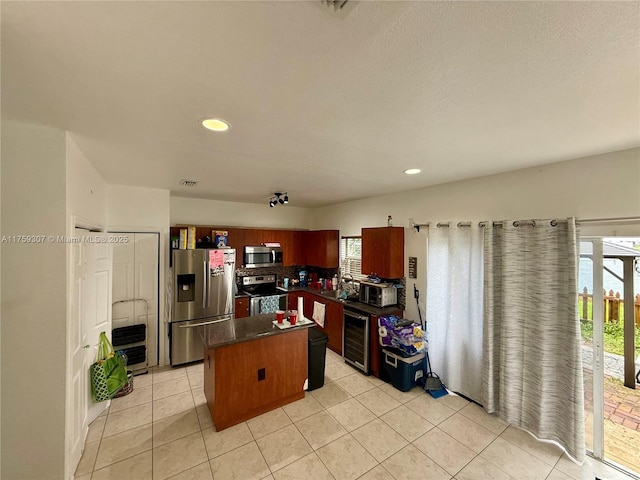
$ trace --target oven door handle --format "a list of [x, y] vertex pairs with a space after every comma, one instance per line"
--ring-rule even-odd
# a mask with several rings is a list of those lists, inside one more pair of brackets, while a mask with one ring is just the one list
[[369, 320], [369, 317], [358, 313], [345, 310], [344, 312], [344, 316], [347, 316], [365, 322]]

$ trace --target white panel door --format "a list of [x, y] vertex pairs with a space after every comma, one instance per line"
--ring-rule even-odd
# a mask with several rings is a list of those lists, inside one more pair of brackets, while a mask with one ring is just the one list
[[[86, 308], [87, 344], [96, 346], [98, 342], [100, 333], [105, 332], [108, 338], [111, 339], [112, 321], [112, 245], [105, 242], [86, 244], [88, 273], [87, 282], [87, 302]], [[89, 424], [100, 415], [106, 406], [106, 402], [94, 403], [90, 399], [87, 414], [87, 420]], [[86, 370], [88, 373], [89, 366], [95, 361], [96, 349], [89, 349], [86, 358]], [[88, 398], [91, 399], [91, 387], [87, 389]], [[99, 234], [91, 234], [96, 238]], [[106, 235], [101, 237], [106, 239]]]
[[136, 323], [143, 323], [147, 319], [147, 354], [149, 366], [158, 365], [157, 341], [158, 325], [159, 261], [159, 235], [152, 233], [135, 233], [135, 259], [134, 296], [146, 302], [135, 302]]
[[113, 254], [113, 325], [113, 329], [142, 323], [147, 325], [147, 352], [148, 366], [158, 365], [157, 339], [158, 333], [159, 257], [159, 233], [118, 233], [118, 236], [128, 236], [128, 242], [115, 244]]
[[[70, 288], [69, 305], [70, 311], [68, 335], [69, 368], [68, 377], [70, 381], [69, 398], [67, 402], [67, 419], [68, 477], [72, 474], [80, 460], [89, 424], [108, 407], [108, 402], [93, 403], [89, 370], [96, 357], [96, 349], [100, 332], [105, 331], [110, 338], [111, 328], [111, 300], [112, 262], [111, 245], [104, 243], [81, 242], [70, 244]], [[80, 238], [90, 235], [92, 239], [100, 238], [99, 234], [92, 233], [76, 228], [75, 235]]]
[[[95, 352], [87, 343], [86, 329], [84, 321], [86, 317], [86, 306], [85, 295], [87, 287], [87, 260], [85, 244], [73, 242], [70, 246], [71, 270], [69, 307], [70, 313], [68, 334], [69, 356], [70, 356], [68, 377], [70, 381], [70, 393], [67, 402], [68, 421], [67, 425], [68, 464], [71, 472], [75, 471], [81, 456], [88, 427], [87, 416], [88, 402], [92, 400], [86, 395], [89, 377], [86, 362], [87, 350]], [[76, 235], [83, 235], [86, 231], [76, 229]]]
[[114, 244], [113, 251], [113, 328], [117, 328], [125, 326], [133, 325], [137, 323], [135, 319], [135, 306], [134, 302], [117, 303], [122, 301], [134, 298], [135, 293], [134, 284], [135, 239], [135, 234], [122, 234], [122, 236], [127, 237], [128, 241], [125, 243]]

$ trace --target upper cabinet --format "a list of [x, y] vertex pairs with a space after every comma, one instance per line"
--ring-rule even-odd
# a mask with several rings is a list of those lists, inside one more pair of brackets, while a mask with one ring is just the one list
[[[249, 245], [260, 245], [264, 243], [279, 242], [283, 251], [283, 266], [306, 265], [328, 268], [337, 268], [339, 263], [339, 230], [323, 230], [315, 231], [293, 230], [261, 229], [209, 226], [196, 228], [196, 239], [201, 238], [206, 235], [212, 236], [212, 230], [228, 230], [228, 245], [237, 250], [236, 265], [242, 265], [244, 246]], [[171, 227], [171, 236], [179, 236], [180, 226]]]
[[362, 263], [361, 270], [363, 274], [368, 275], [373, 273], [382, 278], [399, 278], [404, 277], [404, 227], [381, 227], [379, 228], [362, 228]]
[[300, 260], [300, 264], [309, 265], [324, 268], [337, 268], [339, 264], [339, 230], [318, 230], [316, 231], [306, 231], [302, 232], [300, 245], [301, 247]]

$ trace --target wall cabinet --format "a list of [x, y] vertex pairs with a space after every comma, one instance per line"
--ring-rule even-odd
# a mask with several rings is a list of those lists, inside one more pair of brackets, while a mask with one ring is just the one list
[[373, 273], [380, 277], [389, 279], [404, 277], [404, 227], [382, 227], [380, 228], [363, 228], [361, 232], [362, 234], [362, 274], [369, 275]]
[[[325, 268], [337, 268], [339, 264], [339, 230], [323, 230], [315, 231], [293, 230], [263, 229], [239, 228], [212, 226], [201, 226], [196, 228], [196, 240], [206, 236], [212, 236], [212, 230], [226, 230], [228, 234], [228, 245], [237, 250], [236, 267], [243, 265], [243, 253], [245, 245], [257, 245], [270, 242], [279, 242], [283, 251], [283, 266], [307, 265]], [[170, 229], [170, 236], [179, 236], [180, 229], [185, 227], [175, 226]]]
[[235, 299], [235, 318], [243, 318], [249, 316], [249, 297], [239, 297]]
[[308, 231], [302, 232], [302, 264], [310, 265], [325, 268], [337, 268], [339, 265], [339, 230], [319, 230], [317, 231]]

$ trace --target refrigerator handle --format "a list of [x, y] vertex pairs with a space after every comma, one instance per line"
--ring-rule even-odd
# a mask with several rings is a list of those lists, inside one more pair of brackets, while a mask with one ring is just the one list
[[206, 308], [207, 288], [207, 262], [203, 260], [203, 270], [204, 274], [203, 281], [203, 306], [202, 304], [203, 309]]

